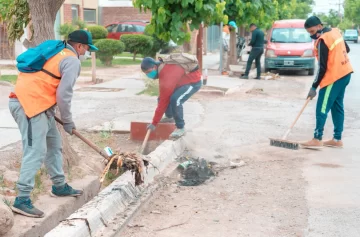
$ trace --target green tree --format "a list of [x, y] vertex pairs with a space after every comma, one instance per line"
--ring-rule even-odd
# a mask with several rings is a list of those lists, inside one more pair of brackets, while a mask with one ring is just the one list
[[350, 20], [346, 18], [339, 24], [339, 26], [338, 27], [343, 31], [347, 29], [352, 29], [354, 27], [354, 23]]
[[225, 20], [223, 13], [225, 6], [225, 2], [221, 2], [218, 0], [164, 0], [134, 0], [134, 6], [142, 11], [150, 10], [152, 14], [151, 22], [147, 28], [147, 32], [151, 35], [155, 34], [162, 40], [167, 42], [171, 39], [176, 43], [181, 44], [190, 41], [191, 36], [188, 30], [188, 25], [190, 26], [190, 30], [198, 29], [202, 22], [206, 25], [210, 25], [214, 23], [218, 23]]
[[332, 9], [331, 9], [328, 14], [323, 13], [315, 14], [315, 15], [319, 17], [324, 24], [324, 25], [333, 27], [337, 27], [340, 23], [341, 20], [340, 19], [338, 12]]
[[130, 34], [128, 35], [122, 35], [120, 39], [125, 45], [125, 49], [130, 52], [133, 53], [133, 60], [134, 62], [138, 53], [142, 54], [146, 54], [153, 46], [153, 39], [151, 36], [143, 35]]
[[345, 18], [348, 19], [349, 22], [350, 20], [357, 25], [360, 25], [360, 0], [345, 0], [344, 2]]
[[291, 18], [294, 19], [304, 19], [308, 18], [308, 16], [312, 11], [312, 5], [314, 5], [314, 1], [312, 0], [294, 0], [296, 1], [291, 1], [291, 5], [292, 11]]

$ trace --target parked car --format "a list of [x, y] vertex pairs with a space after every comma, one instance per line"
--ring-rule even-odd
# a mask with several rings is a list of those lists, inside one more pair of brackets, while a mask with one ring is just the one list
[[346, 29], [344, 33], [343, 37], [345, 41], [352, 41], [356, 43], [358, 43], [358, 39], [359, 35], [357, 30], [355, 29]]
[[130, 21], [118, 22], [105, 26], [108, 31], [108, 35], [107, 38], [119, 40], [122, 34], [143, 34], [146, 26], [149, 22], [147, 21], [139, 21], [133, 20], [135, 21]]
[[299, 19], [294, 19], [290, 20], [283, 20], [275, 21], [269, 34], [268, 33], [265, 55], [265, 71], [267, 72], [271, 70], [307, 70], [309, 75], [314, 75], [315, 66], [314, 43], [309, 34], [304, 28], [305, 20]]

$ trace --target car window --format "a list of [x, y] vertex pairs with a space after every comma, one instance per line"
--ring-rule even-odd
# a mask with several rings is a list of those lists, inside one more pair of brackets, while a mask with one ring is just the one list
[[138, 25], [134, 25], [136, 32], [144, 32], [145, 30], [145, 26]]
[[117, 31], [120, 32], [136, 32], [135, 29], [136, 28], [132, 25], [128, 24], [123, 24], [119, 25], [119, 26]]
[[345, 35], [356, 35], [359, 33], [355, 30], [346, 30], [345, 33]]
[[271, 38], [271, 42], [278, 43], [307, 43], [312, 42], [312, 38], [311, 40], [310, 35], [304, 28], [274, 28], [272, 32]]
[[117, 26], [116, 28], [117, 25], [116, 24], [112, 24], [112, 25], [107, 26], [107, 30], [109, 33], [116, 32]]

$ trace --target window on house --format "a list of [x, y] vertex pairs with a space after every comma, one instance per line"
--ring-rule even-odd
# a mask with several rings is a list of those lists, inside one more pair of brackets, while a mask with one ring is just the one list
[[87, 23], [96, 23], [96, 10], [94, 9], [84, 9], [84, 21]]
[[72, 20], [73, 22], [77, 20], [78, 20], [79, 16], [78, 7], [78, 5], [72, 5], [71, 9], [72, 11]]

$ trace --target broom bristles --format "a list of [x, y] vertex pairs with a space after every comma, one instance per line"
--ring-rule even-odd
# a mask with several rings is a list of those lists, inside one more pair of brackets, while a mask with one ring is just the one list
[[299, 143], [282, 140], [276, 139], [270, 139], [270, 145], [273, 146], [284, 148], [295, 150], [298, 150], [299, 148]]

